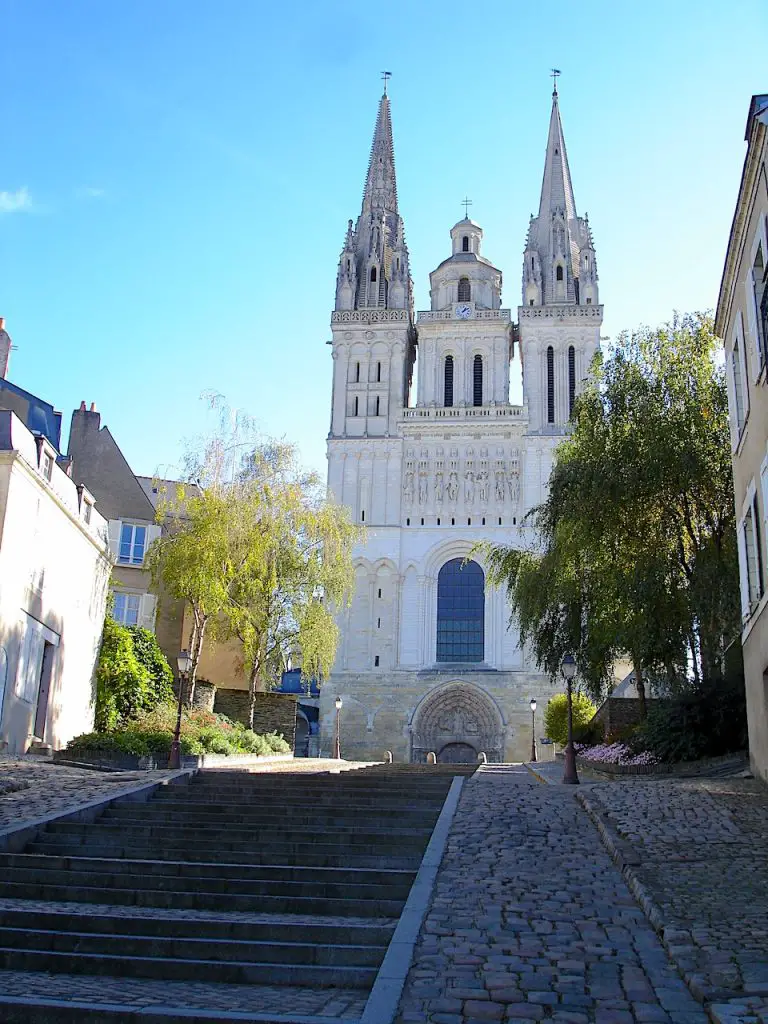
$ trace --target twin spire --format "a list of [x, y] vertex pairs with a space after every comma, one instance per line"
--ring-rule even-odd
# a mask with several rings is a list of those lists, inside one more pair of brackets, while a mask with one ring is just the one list
[[[412, 284], [402, 219], [399, 215], [390, 106], [385, 77], [383, 95], [380, 99], [364, 189], [361, 213], [355, 225], [349, 221], [337, 275], [336, 310], [350, 310], [379, 307], [412, 311]], [[531, 217], [526, 245], [523, 275], [523, 305], [577, 303], [597, 304], [597, 276], [591, 232], [587, 220], [577, 215], [558, 102], [557, 83], [555, 79], [538, 217]]]

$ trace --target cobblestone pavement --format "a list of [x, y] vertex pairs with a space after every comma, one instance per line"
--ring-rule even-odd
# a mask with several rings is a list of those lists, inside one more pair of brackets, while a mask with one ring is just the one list
[[487, 766], [466, 782], [400, 1006], [397, 1024], [478, 1024], [490, 1021], [554, 1021], [575, 1024], [705, 1024], [708, 1016], [690, 993], [609, 856], [591, 820], [575, 800], [572, 788], [543, 786], [522, 767]]
[[[189, 1009], [242, 1011], [314, 1015], [358, 1020], [366, 1002], [366, 994], [354, 989], [316, 989], [291, 987], [288, 998], [285, 987], [275, 986], [219, 984], [214, 983], [158, 981], [147, 979], [116, 978], [0, 970], [0, 992], [12, 996], [37, 996], [48, 999], [92, 1002], [98, 1004], [125, 1004], [137, 1008], [154, 1006], [175, 1007]], [[290, 1007], [285, 1006], [289, 997]]]
[[739, 994], [768, 997], [768, 790], [757, 781], [736, 779], [689, 780], [617, 783], [592, 788], [584, 794], [605, 823], [634, 852], [630, 867], [659, 911], [666, 945], [695, 988], [710, 1001]]

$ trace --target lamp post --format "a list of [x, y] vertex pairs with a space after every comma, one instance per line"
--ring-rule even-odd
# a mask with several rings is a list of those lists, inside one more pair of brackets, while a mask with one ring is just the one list
[[181, 766], [180, 745], [180, 733], [185, 683], [192, 667], [192, 658], [186, 649], [181, 651], [177, 658], [177, 664], [179, 676], [179, 683], [177, 713], [177, 718], [172, 742], [170, 750], [169, 768], [178, 770]]
[[341, 758], [340, 747], [340, 713], [342, 706], [342, 698], [338, 695], [335, 699], [335, 707], [336, 711], [335, 718], [335, 724], [334, 745], [333, 756], [336, 760]]
[[537, 750], [535, 732], [535, 715], [537, 706], [537, 702], [535, 698], [531, 698], [530, 703], [530, 707], [532, 715], [532, 729], [531, 752], [530, 760], [534, 763], [537, 761]]
[[565, 654], [561, 664], [561, 672], [567, 684], [567, 743], [565, 751], [565, 758], [563, 784], [578, 785], [579, 781], [577, 772], [573, 739], [572, 700], [572, 685], [577, 669], [575, 658], [570, 654]]

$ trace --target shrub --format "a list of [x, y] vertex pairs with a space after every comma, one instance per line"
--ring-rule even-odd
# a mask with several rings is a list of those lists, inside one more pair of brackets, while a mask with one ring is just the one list
[[648, 749], [664, 762], [685, 761], [717, 756], [747, 749], [746, 703], [743, 679], [737, 677], [725, 680], [703, 681], [660, 703], [651, 709], [645, 722], [638, 729], [632, 742], [634, 749]]
[[576, 726], [574, 722], [574, 743], [589, 746], [596, 746], [602, 744], [605, 738], [605, 729], [603, 723], [594, 717], [587, 724]]
[[290, 753], [291, 749], [290, 746], [281, 734], [273, 733], [267, 733], [263, 736], [273, 753]]
[[[545, 734], [553, 741], [564, 746], [567, 742], [567, 694], [557, 694], [548, 702], [544, 715]], [[590, 699], [584, 694], [575, 691], [572, 696], [574, 734], [578, 728], [586, 726], [592, 719], [597, 709]]]
[[132, 639], [134, 652], [137, 659], [148, 671], [150, 688], [154, 702], [153, 706], [159, 703], [170, 702], [174, 701], [173, 682], [174, 678], [172, 669], [160, 648], [155, 633], [145, 628], [137, 626], [127, 627]]
[[108, 617], [104, 623], [96, 677], [97, 686], [95, 723], [98, 731], [110, 730], [134, 716], [149, 701], [151, 692], [149, 671], [138, 661], [134, 651], [132, 638], [128, 629]]

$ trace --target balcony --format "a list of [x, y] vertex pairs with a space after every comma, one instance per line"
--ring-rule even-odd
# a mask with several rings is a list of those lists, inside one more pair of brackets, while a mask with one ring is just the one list
[[478, 419], [495, 420], [526, 419], [528, 414], [527, 406], [470, 406], [466, 407], [420, 407], [404, 409], [401, 418], [405, 420], [422, 420], [433, 421]]
[[475, 308], [471, 316], [466, 320], [459, 320], [455, 317], [453, 308], [444, 310], [418, 311], [417, 316], [417, 323], [425, 323], [439, 321], [454, 321], [458, 323], [470, 323], [474, 321], [494, 321], [505, 323], [511, 323], [511, 309], [489, 309]]

